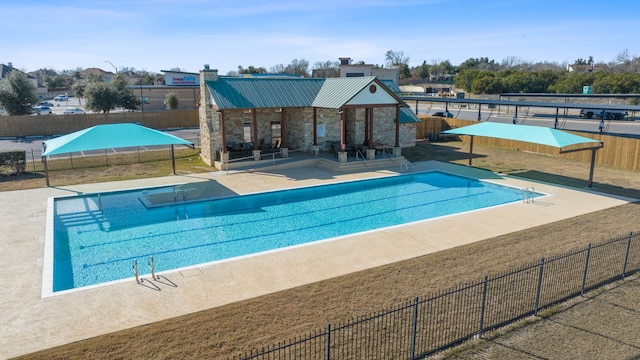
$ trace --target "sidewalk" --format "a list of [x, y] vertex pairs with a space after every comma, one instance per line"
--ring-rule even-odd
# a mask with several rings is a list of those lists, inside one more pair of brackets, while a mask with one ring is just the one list
[[[255, 256], [220, 262], [184, 271], [168, 272], [163, 275], [178, 287], [159, 284], [159, 291], [129, 281], [45, 298], [41, 297], [42, 288], [45, 223], [48, 199], [54, 196], [206, 181], [215, 181], [232, 193], [239, 194], [380, 176], [395, 175], [393, 171], [385, 170], [356, 173], [337, 174], [316, 168], [292, 168], [269, 172], [212, 173], [18, 191], [0, 192], [0, 202], [20, 205], [0, 208], [0, 279], [3, 285], [0, 291], [0, 358], [12, 357], [59, 345], [202, 310], [406, 259], [528, 228], [627, 203], [625, 199], [503, 176], [472, 168], [429, 161], [415, 164], [415, 171], [439, 169], [522, 188], [535, 184], [536, 191], [551, 194], [531, 204], [520, 203], [381, 230]], [[460, 216], [464, 216], [464, 227], [460, 226]], [[504, 220], [496, 226], [495, 218]]]

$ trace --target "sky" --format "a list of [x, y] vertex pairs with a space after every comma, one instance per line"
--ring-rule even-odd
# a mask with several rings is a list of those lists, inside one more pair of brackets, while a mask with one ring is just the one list
[[529, 62], [573, 63], [577, 59], [588, 59], [591, 55], [595, 62], [611, 62], [624, 51], [633, 56], [640, 54], [640, 0], [581, 1], [565, 0], [314, 0], [261, 1], [257, 0], [65, 0], [0, 0], [0, 62], [28, 72], [44, 68], [59, 71], [97, 67], [112, 72], [126, 67], [155, 73], [176, 68], [188, 72], [198, 72], [206, 63], [223, 74], [251, 66], [268, 68], [280, 64], [287, 65], [295, 59], [309, 61], [309, 72], [317, 62], [337, 61], [342, 56], [370, 64], [385, 65], [385, 54], [390, 50], [403, 53], [411, 67], [448, 60], [455, 66], [470, 58], [486, 57], [497, 62], [514, 57]]

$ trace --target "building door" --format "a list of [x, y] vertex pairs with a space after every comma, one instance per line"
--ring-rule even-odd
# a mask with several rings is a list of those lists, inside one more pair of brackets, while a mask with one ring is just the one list
[[271, 125], [271, 145], [275, 147], [280, 147], [281, 141], [281, 124], [278, 122], [272, 122]]

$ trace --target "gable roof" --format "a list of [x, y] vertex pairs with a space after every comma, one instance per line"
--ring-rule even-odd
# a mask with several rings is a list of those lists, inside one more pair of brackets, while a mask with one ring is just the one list
[[349, 78], [345, 77], [335, 78], [328, 78], [323, 82], [323, 86], [318, 93], [311, 106], [317, 107], [339, 109], [372, 82], [375, 80], [375, 77], [365, 76], [367, 77], [355, 77]]
[[45, 141], [45, 150], [41, 156], [45, 156], [75, 152], [115, 148], [160, 145], [182, 145], [193, 146], [193, 143], [170, 134], [131, 123], [99, 125]]
[[205, 82], [211, 93], [212, 102], [222, 109], [265, 108], [292, 107], [306, 107], [310, 106], [321, 87], [324, 79], [282, 78], [259, 78], [219, 77], [217, 81], [211, 81]]
[[410, 110], [405, 112], [407, 106], [398, 96], [374, 76], [366, 77], [338, 78], [297, 78], [275, 77], [220, 77], [215, 81], [207, 81], [205, 85], [209, 88], [211, 95], [211, 102], [221, 109], [283, 108], [292, 107], [316, 107], [338, 109], [359, 95], [373, 83], [379, 85], [387, 96], [388, 103], [398, 103], [403, 107], [401, 114], [401, 122], [421, 122]]

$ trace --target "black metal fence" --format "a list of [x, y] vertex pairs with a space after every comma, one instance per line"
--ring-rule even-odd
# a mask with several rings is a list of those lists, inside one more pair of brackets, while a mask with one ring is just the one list
[[482, 280], [421, 298], [417, 297], [410, 302], [342, 324], [334, 325], [328, 324], [324, 330], [319, 330], [283, 343], [232, 357], [237, 359], [419, 359], [479, 336], [486, 332], [506, 325], [528, 316], [536, 315], [540, 310], [580, 295], [589, 290], [620, 279], [640, 270], [640, 233], [625, 236], [549, 258], [501, 274], [486, 276]]
[[[48, 156], [47, 161], [47, 166], [50, 171], [63, 170], [68, 170], [107, 166], [149, 162], [154, 161], [171, 160], [171, 148], [168, 146], [152, 146], [150, 147], [141, 147], [129, 148], [115, 152], [113, 149], [109, 149], [81, 152], [83, 153], [70, 153]], [[26, 156], [26, 163], [25, 170], [29, 172], [35, 172], [44, 171], [44, 164], [42, 161], [42, 151], [38, 149], [25, 150]]]

